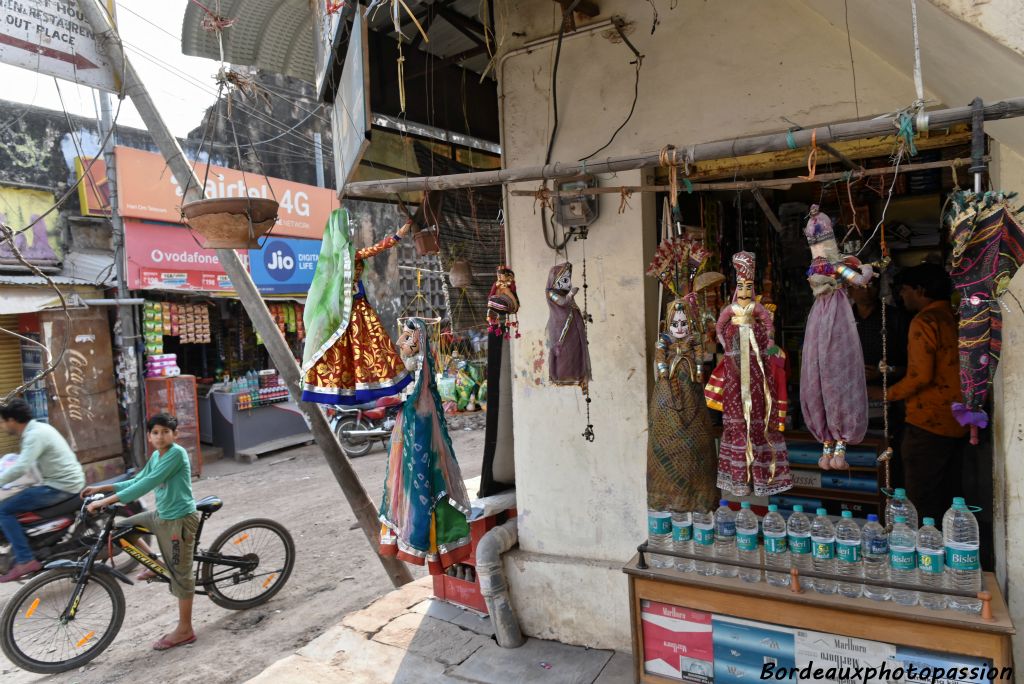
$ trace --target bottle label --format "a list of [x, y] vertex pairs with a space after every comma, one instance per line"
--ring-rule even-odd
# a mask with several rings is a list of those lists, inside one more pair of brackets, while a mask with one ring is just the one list
[[837, 541], [837, 557], [840, 562], [856, 563], [861, 560], [861, 547], [859, 542], [851, 542]]
[[791, 553], [798, 554], [806, 554], [811, 553], [811, 538], [809, 534], [801, 535], [789, 534], [789, 546]]
[[704, 546], [713, 545], [715, 537], [715, 532], [713, 526], [700, 526], [694, 525], [694, 541], [698, 544]]
[[757, 551], [758, 547], [758, 536], [756, 532], [752, 533], [737, 533], [737, 548], [742, 551]]
[[672, 528], [673, 542], [686, 542], [692, 540], [692, 524], [688, 523], [680, 524], [673, 523]]
[[716, 521], [715, 526], [715, 534], [721, 537], [734, 537], [736, 534], [736, 526], [734, 521]]
[[976, 570], [980, 569], [979, 555], [979, 548], [977, 544], [969, 544], [954, 542], [946, 542], [945, 547], [945, 565], [954, 570]]
[[783, 534], [776, 536], [766, 535], [765, 536], [765, 549], [767, 553], [776, 554], [781, 554], [787, 552], [787, 536]]
[[901, 570], [908, 571], [913, 570], [917, 567], [916, 550], [912, 547], [900, 547], [892, 546], [890, 550], [889, 561], [890, 559], [890, 567], [895, 570]]
[[920, 572], [931, 574], [942, 574], [944, 571], [944, 555], [942, 552], [922, 550], [918, 547], [918, 568]]
[[819, 560], [832, 560], [835, 556], [835, 537], [813, 537], [812, 553], [813, 558]]
[[864, 540], [864, 552], [874, 555], [887, 555], [889, 552], [889, 545], [887, 537], [876, 537]]
[[650, 535], [664, 535], [671, 534], [672, 530], [671, 515], [648, 514], [648, 531]]

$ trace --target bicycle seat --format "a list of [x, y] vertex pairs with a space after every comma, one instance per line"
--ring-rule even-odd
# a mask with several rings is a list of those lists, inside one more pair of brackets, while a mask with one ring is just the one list
[[49, 506], [31, 511], [31, 512], [43, 519], [52, 518], [78, 511], [82, 503], [80, 497], [76, 494], [68, 493], [68, 498], [57, 503]]
[[223, 501], [215, 496], [208, 496], [196, 502], [196, 509], [201, 512], [207, 514], [211, 514], [220, 509], [223, 505]]

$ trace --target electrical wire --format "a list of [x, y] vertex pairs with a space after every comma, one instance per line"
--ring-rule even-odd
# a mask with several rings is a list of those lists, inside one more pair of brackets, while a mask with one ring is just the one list
[[[635, 55], [635, 59], [629, 63], [635, 65], [635, 72], [634, 95], [630, 109], [625, 119], [613, 133], [607, 143], [592, 153], [579, 159], [580, 162], [595, 156], [610, 146], [617, 136], [630, 121], [635, 111], [638, 100], [640, 71], [642, 66], [644, 57], [635, 46], [631, 43], [623, 30], [622, 21], [618, 19], [613, 19], [614, 25], [623, 42]], [[656, 7], [654, 13], [654, 24], [652, 28], [652, 35], [658, 23]]]

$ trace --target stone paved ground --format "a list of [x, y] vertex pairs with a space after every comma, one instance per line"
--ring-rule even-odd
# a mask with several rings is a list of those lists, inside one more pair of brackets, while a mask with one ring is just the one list
[[631, 655], [591, 649], [531, 638], [519, 649], [503, 649], [496, 644], [489, 617], [433, 599], [429, 576], [388, 594], [361, 610], [353, 612], [307, 645], [270, 666], [247, 684], [312, 684], [342, 682], [349, 684], [426, 684], [464, 682], [483, 684], [621, 684], [633, 681]]

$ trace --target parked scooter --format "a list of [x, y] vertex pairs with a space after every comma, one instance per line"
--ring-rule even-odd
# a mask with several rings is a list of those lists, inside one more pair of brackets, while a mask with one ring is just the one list
[[[65, 500], [44, 508], [22, 513], [17, 516], [23, 527], [35, 558], [43, 563], [60, 559], [76, 559], [86, 552], [99, 530], [96, 518], [90, 518], [76, 521], [81, 503], [80, 495], [73, 493]], [[0, 574], [5, 573], [10, 569], [13, 559], [9, 543], [0, 532]], [[125, 505], [125, 511], [132, 515], [146, 510], [140, 500]], [[96, 484], [104, 485], [127, 480], [133, 475], [134, 470], [124, 474]], [[136, 562], [123, 554], [124, 567], [129, 567]]]
[[331, 426], [347, 456], [351, 458], [359, 457], [368, 454], [376, 442], [386, 443], [396, 422], [396, 417], [404, 400], [398, 396], [380, 398], [373, 403], [350, 407], [333, 407], [327, 410]]

